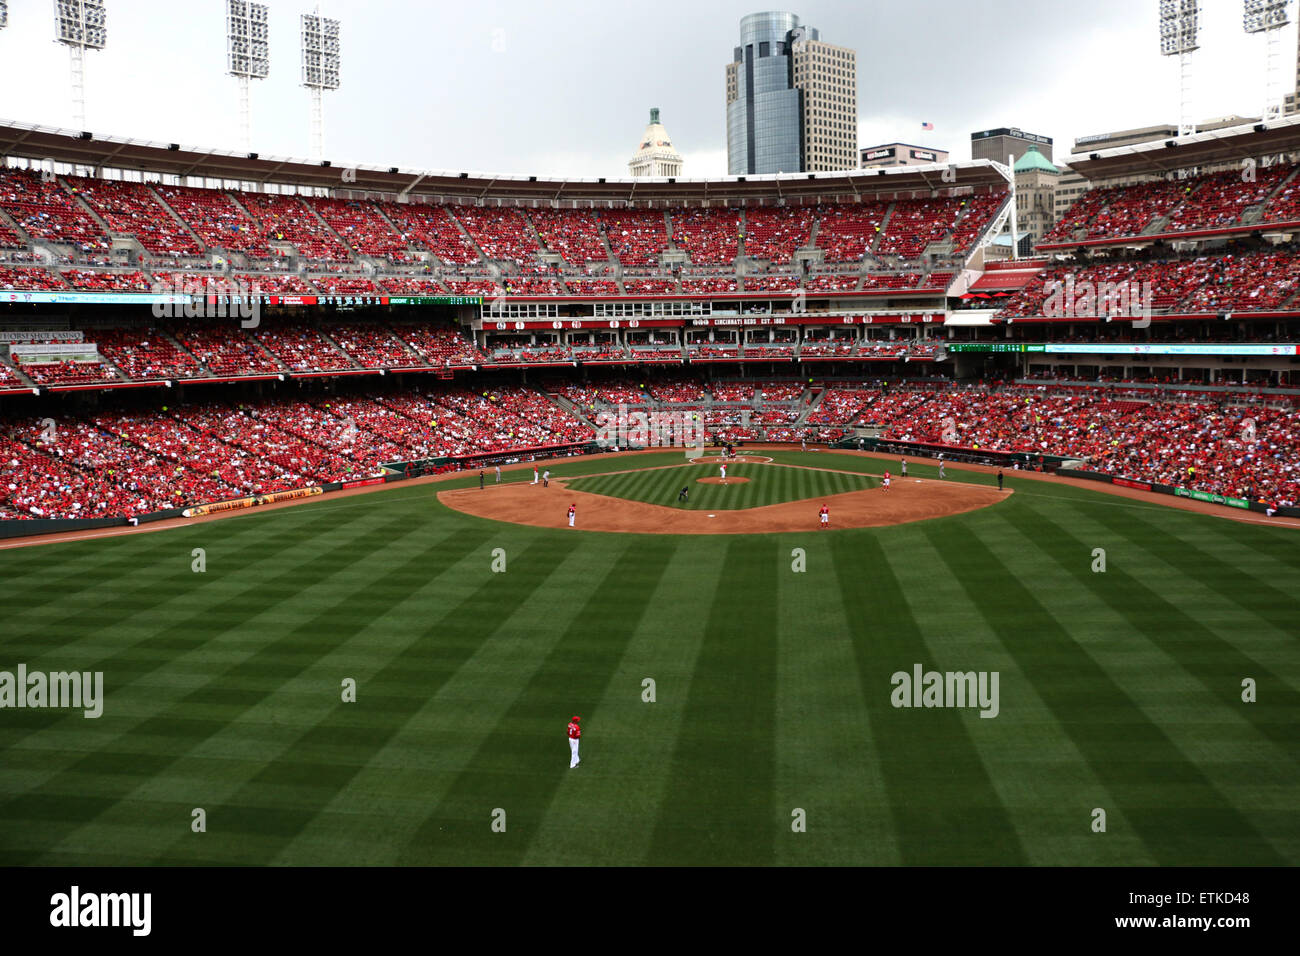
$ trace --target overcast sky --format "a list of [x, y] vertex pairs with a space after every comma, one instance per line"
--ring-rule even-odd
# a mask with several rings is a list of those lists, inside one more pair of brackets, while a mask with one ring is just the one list
[[[685, 176], [726, 174], [724, 66], [731, 58], [741, 16], [772, 6], [723, 0], [626, 5], [616, 0], [475, 0], [471, 2], [404, 3], [393, 0], [328, 0], [321, 11], [342, 21], [342, 86], [325, 96], [326, 157], [338, 165], [360, 164], [543, 175], [623, 177], [653, 105], [685, 160]], [[1080, 135], [1178, 121], [1177, 60], [1158, 56], [1157, 0], [917, 0], [810, 2], [789, 7], [828, 42], [857, 50], [860, 146], [899, 141], [950, 150], [956, 160], [968, 159], [970, 132], [1011, 125], [1055, 138], [1058, 161]], [[225, 74], [225, 0], [108, 0], [108, 48], [87, 55], [87, 127], [95, 133], [239, 151], [237, 80]], [[9, 27], [0, 31], [0, 118], [58, 127], [73, 126], [67, 51], [55, 43], [51, 0], [9, 0]], [[1264, 94], [1264, 39], [1242, 33], [1240, 0], [1205, 0], [1193, 111], [1197, 119], [1234, 113], [1258, 117]], [[264, 155], [309, 156], [308, 93], [299, 86], [298, 15], [311, 9], [308, 0], [270, 0], [271, 76], [253, 83], [253, 149]], [[1296, 25], [1283, 30], [1281, 73], [1285, 92], [1295, 86]]]

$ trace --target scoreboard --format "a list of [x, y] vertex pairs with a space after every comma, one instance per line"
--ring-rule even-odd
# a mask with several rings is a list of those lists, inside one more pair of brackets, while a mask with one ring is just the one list
[[946, 348], [949, 353], [965, 352], [1004, 353], [1045, 352], [1046, 346], [1042, 344], [1008, 343], [947, 343]]

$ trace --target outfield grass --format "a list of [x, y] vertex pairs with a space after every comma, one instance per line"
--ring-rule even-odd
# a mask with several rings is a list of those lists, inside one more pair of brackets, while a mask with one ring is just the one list
[[[567, 487], [580, 491], [664, 505], [682, 509], [707, 511], [740, 510], [873, 488], [880, 484], [878, 478], [779, 465], [734, 463], [728, 465], [728, 485], [699, 483], [699, 478], [718, 478], [719, 470], [717, 464], [693, 464], [570, 480]], [[687, 502], [677, 501], [682, 488], [689, 489]]]
[[[1295, 864], [1300, 862], [1300, 656], [1296, 655], [1300, 540], [1296, 534], [1007, 475], [1015, 494], [995, 508], [890, 528], [759, 536], [617, 535], [508, 525], [455, 512], [435, 501], [441, 485], [415, 485], [147, 534], [0, 552], [0, 670], [103, 670], [107, 698], [101, 719], [56, 710], [0, 709], [0, 864]], [[890, 676], [913, 667], [1000, 672], [1000, 716], [982, 720], [975, 709], [894, 709]], [[670, 453], [551, 463], [553, 476], [572, 477], [682, 461]], [[884, 463], [855, 456], [786, 452], [777, 461], [879, 473]], [[583, 766], [570, 772], [564, 726], [573, 713], [584, 717]], [[1241, 702], [1242, 679], [1257, 681], [1258, 703]], [[357, 680], [357, 703], [340, 702], [343, 679]], [[191, 833], [192, 809], [207, 811], [207, 833]], [[1107, 811], [1107, 832], [1091, 832], [1094, 807]], [[792, 572], [792, 548], [805, 549], [807, 573]], [[794, 809], [807, 812], [807, 833], [790, 832]], [[1095, 548], [1106, 549], [1106, 573], [1092, 572]], [[494, 809], [506, 811], [506, 833], [491, 831]], [[192, 571], [193, 548], [205, 549], [206, 572]], [[656, 702], [642, 702], [644, 678], [655, 680]], [[495, 548], [505, 551], [506, 572], [492, 573]], [[994, 480], [950, 469], [947, 480]]]

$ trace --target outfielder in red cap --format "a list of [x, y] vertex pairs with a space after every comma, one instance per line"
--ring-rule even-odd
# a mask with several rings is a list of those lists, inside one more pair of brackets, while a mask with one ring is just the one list
[[570, 770], [579, 765], [579, 744], [581, 736], [580, 717], [575, 715], [570, 722], [567, 729], [571, 754]]

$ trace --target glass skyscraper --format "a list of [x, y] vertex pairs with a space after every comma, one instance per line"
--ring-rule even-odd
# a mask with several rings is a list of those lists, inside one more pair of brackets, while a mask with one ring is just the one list
[[803, 163], [801, 92], [794, 87], [790, 46], [792, 33], [799, 27], [798, 17], [788, 12], [762, 12], [743, 17], [740, 27], [740, 45], [735, 48], [734, 59], [736, 97], [727, 105], [729, 174], [736, 175], [801, 171]]
[[856, 67], [854, 51], [821, 42], [818, 31], [802, 25], [793, 13], [768, 11], [745, 16], [740, 23], [740, 45], [734, 48], [733, 61], [726, 66], [728, 158], [729, 175], [740, 175], [856, 168], [857, 162]]

